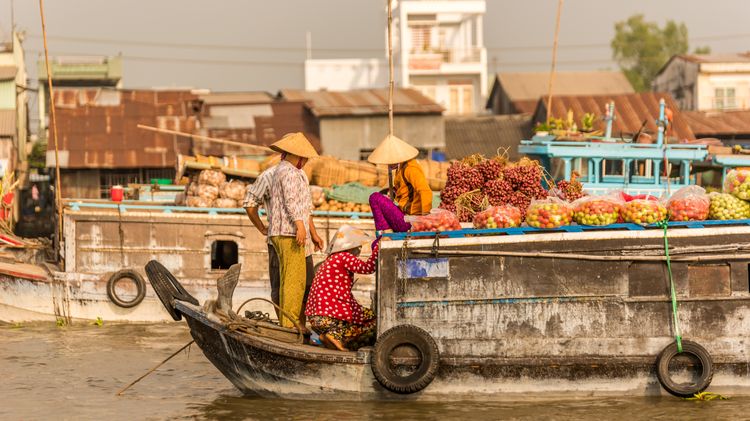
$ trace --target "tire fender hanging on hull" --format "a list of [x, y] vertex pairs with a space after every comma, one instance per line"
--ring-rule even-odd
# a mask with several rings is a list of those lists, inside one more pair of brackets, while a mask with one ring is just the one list
[[695, 342], [687, 340], [682, 340], [682, 353], [691, 355], [695, 357], [700, 361], [702, 369], [699, 377], [695, 383], [679, 383], [673, 380], [669, 372], [669, 364], [679, 354], [676, 341], [670, 344], [658, 355], [656, 363], [656, 371], [657, 377], [662, 387], [669, 393], [675, 396], [684, 398], [691, 397], [705, 390], [710, 385], [714, 373], [713, 364], [711, 357], [707, 350], [702, 346]]
[[[439, 366], [439, 351], [436, 343], [429, 333], [418, 327], [411, 325], [401, 325], [392, 328], [383, 333], [377, 340], [374, 349], [371, 365], [374, 376], [383, 387], [393, 392], [401, 394], [409, 394], [417, 392], [428, 386], [436, 377]], [[411, 359], [417, 357], [418, 364], [402, 364], [417, 367], [407, 375], [394, 367], [391, 359]], [[402, 354], [394, 357], [394, 353]]]
[[[131, 308], [136, 306], [142, 302], [145, 297], [146, 291], [146, 285], [142, 276], [134, 270], [130, 269], [123, 269], [113, 274], [107, 281], [106, 290], [108, 297], [114, 304], [122, 308]], [[125, 300], [118, 295], [116, 289], [117, 283], [124, 279], [128, 279], [132, 280], [136, 287], [136, 296], [130, 300]]]

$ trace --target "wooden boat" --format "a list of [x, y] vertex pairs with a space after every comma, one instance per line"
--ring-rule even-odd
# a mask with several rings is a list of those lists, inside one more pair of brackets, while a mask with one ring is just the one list
[[601, 228], [573, 226], [554, 231], [529, 228], [442, 233], [449, 238], [396, 234], [381, 243], [377, 288], [378, 341], [374, 347], [344, 353], [231, 331], [197, 306], [177, 300], [172, 305], [186, 318], [193, 337], [211, 362], [242, 392], [268, 397], [319, 399], [513, 399], [519, 396], [664, 395], [663, 384], [675, 395], [689, 396], [711, 386], [711, 391], [733, 395], [749, 394], [750, 294], [748, 279], [750, 221], [710, 221], [703, 223], [671, 223], [668, 237], [684, 353], [677, 352], [662, 229], [625, 224]]
[[[179, 277], [187, 290], [203, 302], [215, 294], [214, 280], [235, 263], [242, 263], [243, 271], [236, 292], [236, 299], [270, 296], [267, 265], [268, 254], [266, 240], [251, 224], [242, 209], [208, 209], [148, 204], [120, 204], [82, 201], [68, 203], [63, 216], [64, 240], [60, 256], [65, 265], [45, 265], [43, 257], [31, 262], [25, 256], [15, 259], [35, 264], [32, 277], [0, 269], [0, 321], [11, 322], [64, 319], [140, 322], [159, 322], [171, 320], [145, 280], [144, 266], [149, 260], [156, 259], [162, 262]], [[314, 220], [322, 238], [329, 239], [342, 223], [355, 225], [373, 230], [372, 220], [361, 214], [316, 212]], [[369, 302], [374, 283], [373, 277], [364, 277], [358, 281], [356, 293], [359, 299]], [[269, 305], [262, 311], [273, 312]], [[220, 250], [229, 250], [223, 257]], [[314, 259], [319, 260], [323, 255], [317, 254]]]

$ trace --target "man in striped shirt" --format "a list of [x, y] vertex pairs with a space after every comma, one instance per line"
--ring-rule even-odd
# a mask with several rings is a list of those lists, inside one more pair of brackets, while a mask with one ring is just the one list
[[[280, 272], [278, 256], [268, 236], [268, 227], [264, 224], [259, 215], [259, 207], [262, 206], [265, 212], [270, 227], [272, 216], [270, 209], [270, 190], [272, 182], [277, 166], [274, 166], [261, 173], [254, 183], [247, 188], [243, 205], [251, 222], [258, 230], [262, 234], [267, 237], [268, 261], [268, 266], [271, 289], [271, 299], [274, 304], [279, 305], [280, 289]], [[306, 258], [306, 270], [307, 274], [306, 285], [304, 300], [306, 302], [308, 293], [314, 276], [312, 255], [313, 251], [313, 246], [311, 238], [307, 238], [305, 246]], [[276, 310], [277, 317], [280, 317], [278, 310]], [[316, 229], [312, 225], [311, 230]]]

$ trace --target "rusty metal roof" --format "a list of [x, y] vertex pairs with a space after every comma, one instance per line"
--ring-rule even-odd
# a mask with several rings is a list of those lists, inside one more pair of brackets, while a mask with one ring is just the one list
[[[622, 72], [606, 71], [593, 71], [589, 72], [558, 72], [555, 76], [553, 88], [553, 95], [597, 95], [634, 93], [632, 86]], [[497, 74], [492, 89], [490, 97], [496, 94], [496, 90], [501, 88], [512, 102], [526, 100], [536, 101], [542, 96], [548, 94], [550, 72], [506, 72]], [[488, 103], [488, 109], [492, 105]]]
[[15, 79], [18, 70], [16, 66], [0, 66], [0, 80], [4, 80]]
[[487, 157], [495, 156], [499, 152], [507, 151], [509, 158], [514, 160], [518, 158], [518, 147], [520, 140], [528, 138], [531, 134], [531, 118], [527, 115], [495, 115], [491, 116], [472, 116], [468, 117], [456, 116], [445, 117], [445, 132], [446, 154], [449, 159], [459, 159], [472, 154], [479, 153]]
[[[580, 123], [582, 115], [589, 112], [601, 116], [605, 115], [605, 105], [611, 101], [615, 102], [615, 117], [612, 133], [613, 137], [619, 137], [621, 133], [625, 135], [637, 133], [644, 121], [646, 122], [645, 132], [657, 133], [656, 121], [659, 111], [659, 99], [664, 98], [667, 106], [673, 111], [673, 124], [670, 130], [670, 136], [681, 140], [685, 139], [690, 140], [696, 137], [673, 99], [668, 93], [648, 92], [618, 95], [576, 96], [554, 96], [552, 104], [552, 116], [565, 119], [569, 110], [573, 111], [575, 121]], [[547, 97], [542, 97], [539, 102], [533, 117], [533, 122], [541, 122], [546, 120], [546, 107]], [[595, 123], [594, 130], [605, 130], [605, 124], [600, 117]]]
[[[384, 115], [388, 113], [388, 89], [368, 89], [344, 91], [310, 91], [286, 89], [279, 92], [282, 98], [292, 101], [306, 101], [313, 115], [317, 117], [344, 117], [378, 115]], [[440, 105], [414, 89], [398, 88], [394, 90], [394, 114], [441, 114], [444, 110]]]
[[0, 109], [0, 136], [7, 137], [14, 137], [16, 134], [16, 128], [17, 118], [16, 111], [11, 109]]
[[274, 97], [269, 92], [218, 92], [199, 95], [199, 99], [203, 101], [207, 105], [222, 105], [245, 104], [267, 103], [273, 101]]
[[750, 111], [735, 111], [713, 112], [691, 111], [685, 111], [681, 114], [686, 118], [688, 124], [697, 137], [721, 137], [743, 135], [750, 135]]
[[[62, 168], [167, 168], [174, 167], [176, 158], [175, 147], [181, 145], [173, 136], [138, 129], [136, 125], [141, 124], [192, 133], [195, 129], [197, 119], [187, 113], [186, 102], [197, 98], [190, 91], [116, 90], [84, 89], [62, 89], [55, 92], [54, 102], [56, 109], [58, 140], [60, 152], [60, 163]], [[54, 142], [48, 142], [48, 150], [54, 150]]]
[[[268, 146], [278, 140], [286, 134], [293, 132], [303, 132], [317, 151], [321, 153], [321, 145], [317, 123], [315, 119], [307, 109], [306, 103], [302, 101], [280, 101], [272, 100], [262, 104], [253, 104], [219, 105], [220, 113], [216, 111], [217, 105], [207, 107], [202, 116], [202, 127], [206, 129], [209, 136], [262, 146]], [[225, 155], [246, 152], [246, 149], [213, 143], [202, 145], [199, 153], [206, 155]]]
[[674, 56], [672, 59], [676, 58], [680, 58], [693, 63], [746, 63], [750, 62], [750, 52], [746, 52], [744, 53], [716, 54], [686, 54]]

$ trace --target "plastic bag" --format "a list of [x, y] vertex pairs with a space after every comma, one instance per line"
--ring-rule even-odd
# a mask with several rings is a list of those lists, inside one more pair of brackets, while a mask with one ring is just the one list
[[310, 186], [309, 188], [312, 202], [314, 207], [319, 207], [325, 203], [326, 203], [326, 198], [325, 193], [323, 188], [318, 186]]
[[234, 208], [238, 207], [237, 202], [236, 200], [228, 198], [218, 198], [213, 201], [213, 207], [220, 208]]
[[625, 222], [647, 225], [661, 221], [667, 218], [667, 210], [661, 201], [646, 199], [635, 199], [624, 204], [622, 208], [622, 215]]
[[553, 197], [541, 200], [533, 200], [526, 213], [526, 223], [530, 226], [540, 228], [555, 228], [568, 225], [572, 222], [573, 214], [573, 209], [570, 204], [558, 198]]
[[745, 219], [750, 218], [750, 204], [728, 193], [711, 193], [709, 196], [710, 201], [709, 212], [709, 218], [715, 220], [724, 220]]
[[411, 231], [416, 232], [420, 232], [424, 231], [431, 232], [439, 232], [455, 230], [459, 230], [462, 228], [456, 215], [449, 211], [442, 209], [432, 209], [430, 214], [421, 216], [407, 216], [403, 219], [411, 225]]
[[245, 195], [246, 191], [246, 185], [244, 182], [237, 180], [232, 180], [232, 181], [221, 183], [219, 190], [219, 194], [220, 198], [231, 199], [236, 201], [240, 201], [244, 200]]
[[186, 205], [190, 207], [197, 207], [208, 208], [212, 206], [212, 201], [198, 196], [191, 196], [186, 198]]
[[671, 196], [667, 202], [667, 209], [670, 221], [702, 221], [708, 218], [710, 201], [709, 197], [706, 193], [705, 189], [699, 186], [692, 185], [686, 186], [680, 189]]
[[738, 198], [744, 200], [750, 200], [750, 171], [746, 170], [740, 170], [736, 169], [730, 171], [726, 176], [724, 183], [723, 192], [732, 194]]
[[219, 195], [219, 191], [218, 187], [212, 185], [206, 184], [199, 184], [197, 191], [197, 196], [200, 197], [209, 202], [211, 202], [216, 199]]
[[521, 212], [519, 208], [509, 205], [503, 205], [501, 206], [490, 206], [485, 210], [476, 214], [473, 219], [473, 224], [475, 228], [508, 228], [520, 226], [522, 221]]
[[200, 172], [198, 180], [200, 184], [206, 184], [218, 187], [224, 182], [226, 181], [226, 177], [224, 173], [220, 171], [207, 169]]
[[618, 222], [620, 215], [621, 209], [625, 202], [622, 200], [622, 196], [617, 195], [591, 196], [587, 196], [579, 199], [573, 202], [574, 213], [573, 217], [576, 222], [581, 225], [590, 225], [601, 226], [613, 224]]

